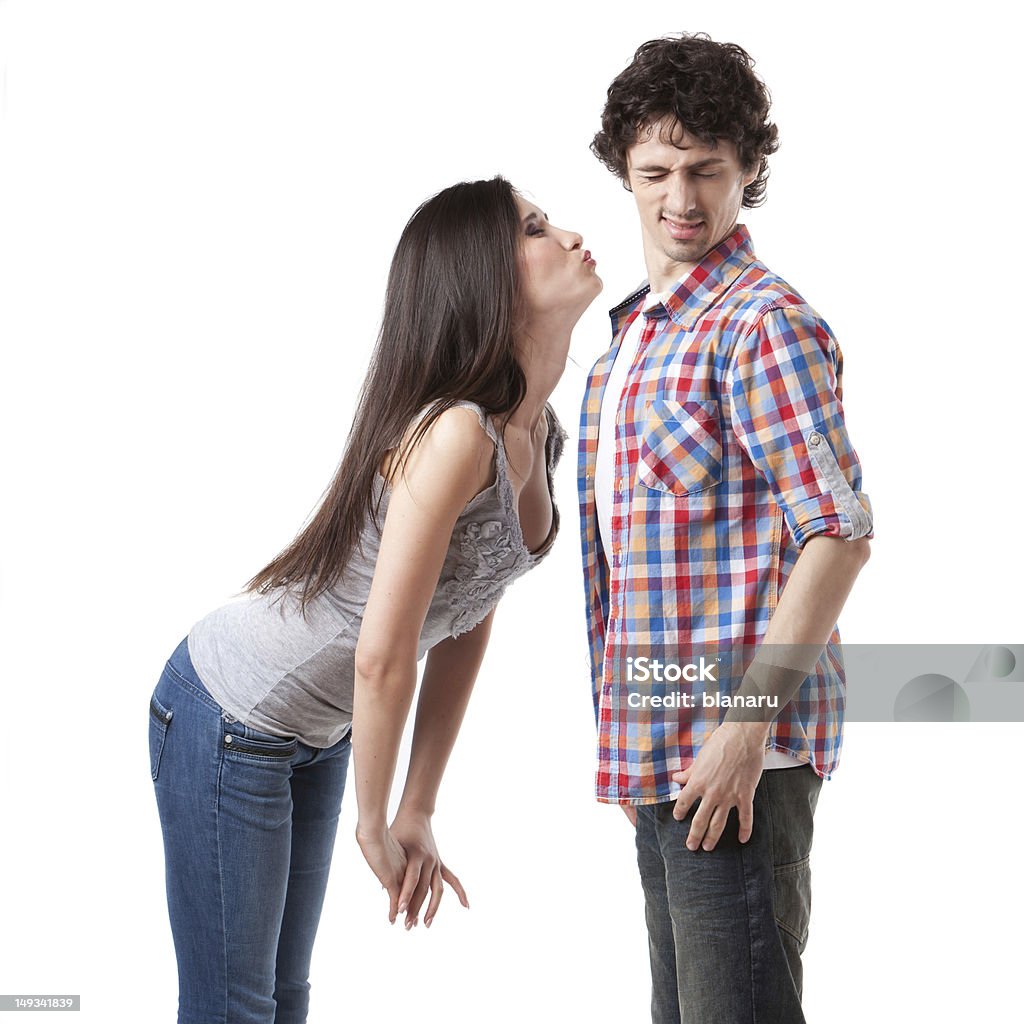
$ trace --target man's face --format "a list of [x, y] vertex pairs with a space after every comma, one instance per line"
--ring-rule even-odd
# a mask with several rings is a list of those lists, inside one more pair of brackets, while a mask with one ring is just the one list
[[741, 168], [735, 146], [731, 141], [719, 139], [715, 146], [707, 146], [684, 130], [674, 118], [667, 117], [641, 132], [637, 141], [627, 152], [628, 183], [635, 197], [641, 222], [648, 273], [653, 291], [662, 291], [691, 270], [712, 249], [733, 231], [741, 206], [744, 188], [756, 178], [756, 168], [746, 172]]

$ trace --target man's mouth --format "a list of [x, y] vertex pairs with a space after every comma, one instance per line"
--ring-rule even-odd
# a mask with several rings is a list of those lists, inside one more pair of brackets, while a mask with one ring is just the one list
[[696, 237], [704, 225], [703, 221], [694, 221], [690, 222], [673, 219], [662, 215], [662, 219], [670, 236], [677, 240], [690, 240]]

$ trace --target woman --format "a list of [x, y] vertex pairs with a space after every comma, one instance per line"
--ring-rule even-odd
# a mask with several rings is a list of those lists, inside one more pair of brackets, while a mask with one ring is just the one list
[[[547, 401], [564, 368], [571, 330], [602, 286], [579, 235], [557, 229], [502, 178], [455, 185], [421, 205], [405, 228], [392, 262], [382, 327], [340, 467], [315, 515], [290, 546], [248, 582], [245, 597], [200, 619], [171, 656], [150, 701], [150, 754], [165, 847], [168, 903], [179, 968], [179, 1023], [227, 1019], [233, 1023], [305, 1021], [308, 1007], [308, 970], [327, 880], [351, 744], [356, 746], [357, 841], [389, 896], [391, 921], [404, 912], [406, 929], [436, 914], [446, 880], [468, 906], [463, 888], [438, 857], [430, 826], [435, 797], [486, 646], [494, 607], [507, 586], [545, 557], [559, 528], [551, 477], [566, 436]], [[400, 740], [416, 685], [417, 662], [428, 650], [407, 777], [396, 818], [388, 825], [386, 815]]]

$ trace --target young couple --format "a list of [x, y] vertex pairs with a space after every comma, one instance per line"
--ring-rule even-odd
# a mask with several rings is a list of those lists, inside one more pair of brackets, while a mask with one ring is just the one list
[[[612, 344], [591, 370], [580, 423], [579, 480], [586, 607], [598, 728], [597, 799], [622, 805], [634, 826], [646, 907], [656, 1022], [802, 1022], [800, 957], [807, 935], [812, 818], [821, 780], [835, 768], [841, 737], [843, 682], [835, 621], [866, 555], [872, 517], [842, 415], [840, 351], [827, 325], [800, 296], [756, 259], [738, 212], [763, 200], [769, 155], [778, 147], [765, 89], [743, 49], [698, 35], [647, 42], [612, 84], [593, 150], [637, 199], [648, 282], [612, 310]], [[296, 1024], [307, 1019], [309, 969], [352, 745], [357, 759], [358, 844], [390, 898], [389, 918], [430, 926], [447, 883], [465, 905], [465, 892], [439, 856], [430, 827], [436, 794], [486, 648], [495, 606], [509, 584], [544, 559], [559, 529], [551, 482], [567, 436], [547, 400], [563, 372], [572, 329], [603, 286], [579, 234], [556, 227], [503, 178], [455, 185], [422, 204], [404, 229], [392, 263], [381, 330], [339, 469], [316, 515], [289, 547], [248, 582], [246, 599], [220, 607], [196, 623], [172, 654], [150, 700], [150, 754], [165, 849], [168, 904], [178, 963], [180, 1024]], [[683, 655], [698, 645], [749, 644], [741, 685], [776, 700], [777, 710], [756, 720], [704, 719], [679, 710], [640, 717], [631, 711], [618, 666], [636, 652]], [[397, 814], [386, 820], [399, 745], [425, 653], [411, 757]]]

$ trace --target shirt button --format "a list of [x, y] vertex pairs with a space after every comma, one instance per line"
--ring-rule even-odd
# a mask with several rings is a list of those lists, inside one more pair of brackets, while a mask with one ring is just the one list
[[811, 446], [816, 447], [819, 445], [822, 439], [820, 434], [816, 432], [812, 432], [808, 438], [808, 442]]

